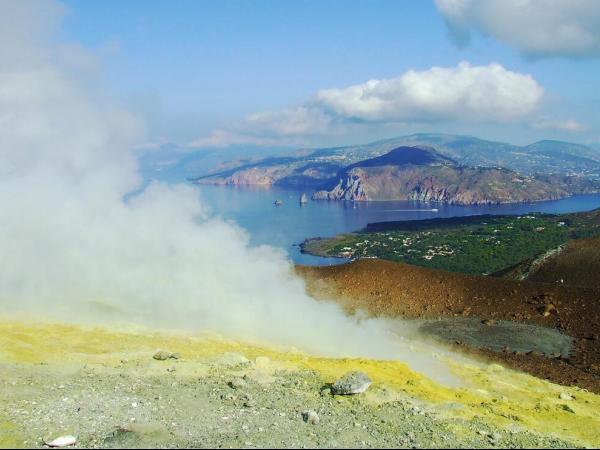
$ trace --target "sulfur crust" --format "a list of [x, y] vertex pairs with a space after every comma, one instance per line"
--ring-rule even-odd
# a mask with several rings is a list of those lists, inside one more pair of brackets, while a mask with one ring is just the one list
[[[600, 396], [574, 387], [565, 388], [494, 364], [472, 365], [449, 361], [452, 370], [463, 382], [463, 386], [455, 389], [439, 385], [416, 373], [400, 362], [362, 359], [337, 359], [313, 357], [298, 351], [230, 341], [214, 336], [150, 332], [138, 328], [114, 330], [42, 323], [0, 322], [0, 364], [46, 364], [59, 370], [75, 370], [83, 365], [111, 368], [123, 359], [147, 361], [149, 355], [158, 349], [175, 349], [186, 362], [184, 374], [192, 376], [206, 369], [205, 359], [229, 352], [240, 353], [251, 359], [263, 356], [269, 357], [278, 368], [290, 370], [314, 370], [326, 384], [349, 370], [363, 370], [373, 379], [374, 385], [433, 404], [436, 410], [467, 419], [478, 417], [496, 426], [513, 425], [587, 446], [597, 447], [600, 443]], [[10, 422], [0, 416], [0, 447], [9, 447], [19, 441], [8, 432], [12, 429]], [[577, 400], [568, 402], [571, 413], [562, 407], [566, 402], [558, 399], [561, 392], [570, 393]], [[155, 370], [151, 364], [141, 364], [135, 369], [147, 374]], [[373, 401], [377, 400], [374, 394], [370, 394]]]

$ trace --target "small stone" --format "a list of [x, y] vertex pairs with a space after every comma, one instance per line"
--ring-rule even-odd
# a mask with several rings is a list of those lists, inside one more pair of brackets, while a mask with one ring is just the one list
[[129, 428], [118, 428], [114, 430], [104, 438], [104, 444], [106, 448], [133, 448], [138, 445], [139, 436], [133, 431]]
[[161, 350], [157, 352], [156, 352], [153, 357], [154, 359], [160, 361], [164, 361], [170, 359], [179, 359], [180, 355], [177, 353], [172, 353], [167, 351]]
[[489, 326], [495, 326], [497, 324], [496, 320], [490, 319], [486, 319], [482, 321], [482, 324]]
[[373, 381], [363, 372], [355, 371], [346, 374], [332, 385], [331, 391], [333, 395], [350, 395], [363, 393], [369, 388]]
[[309, 424], [315, 425], [319, 424], [320, 420], [319, 416], [318, 415], [315, 411], [311, 410], [307, 410], [302, 413], [303, 421]]
[[252, 408], [256, 407], [256, 403], [254, 400], [250, 399], [247, 399], [243, 404], [244, 407], [247, 408]]
[[327, 388], [320, 390], [320, 394], [323, 398], [324, 397], [332, 395], [331, 389]]
[[569, 394], [564, 392], [559, 395], [559, 399], [562, 400], [569, 401], [573, 400], [573, 397]]
[[77, 438], [73, 436], [69, 435], [65, 435], [67, 436], [62, 436], [55, 439], [51, 441], [45, 443], [46, 446], [53, 448], [60, 448], [75, 445], [77, 442]]
[[554, 304], [551, 303], [546, 305], [540, 310], [543, 316], [543, 317], [547, 317], [551, 315], [552, 314], [557, 315], [558, 311]]
[[246, 386], [248, 384], [244, 380], [240, 378], [237, 378], [232, 380], [227, 383], [229, 387], [233, 389], [238, 390]]

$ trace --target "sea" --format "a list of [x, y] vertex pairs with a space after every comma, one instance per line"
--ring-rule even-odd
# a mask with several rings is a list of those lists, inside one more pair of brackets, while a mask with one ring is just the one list
[[[344, 263], [344, 259], [319, 257], [301, 253], [299, 246], [305, 239], [313, 237], [326, 237], [359, 230], [365, 227], [368, 223], [388, 221], [428, 219], [439, 217], [468, 216], [486, 214], [501, 214], [522, 215], [535, 212], [550, 213], [568, 213], [592, 210], [600, 207], [600, 194], [574, 196], [562, 200], [487, 206], [462, 206], [431, 203], [402, 201], [368, 202], [336, 201], [310, 201], [311, 191], [290, 188], [253, 186], [222, 186], [194, 185], [203, 204], [208, 206], [212, 215], [235, 222], [249, 233], [252, 246], [267, 244], [284, 249], [295, 263], [306, 265], [327, 265]], [[304, 192], [308, 198], [308, 203], [300, 204], [300, 197]]]

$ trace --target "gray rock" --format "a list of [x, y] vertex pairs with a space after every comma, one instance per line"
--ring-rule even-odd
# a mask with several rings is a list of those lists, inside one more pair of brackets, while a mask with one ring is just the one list
[[302, 413], [303, 421], [309, 424], [315, 425], [319, 424], [320, 420], [319, 416], [318, 415], [315, 411], [311, 410], [307, 410]]
[[237, 390], [244, 388], [247, 384], [245, 380], [240, 378], [237, 378], [232, 380], [227, 383], [230, 388]]
[[491, 444], [495, 446], [499, 444], [502, 437], [499, 433], [495, 432], [496, 433], [493, 433], [489, 436], [490, 440], [490, 444]]
[[573, 400], [573, 397], [569, 394], [564, 392], [560, 394], [559, 397], [560, 400], [569, 401]]
[[372, 383], [372, 381], [364, 372], [354, 371], [346, 374], [332, 385], [331, 391], [333, 395], [350, 395], [364, 393]]
[[153, 358], [156, 360], [163, 361], [170, 359], [177, 359], [181, 358], [179, 353], [174, 353], [162, 350], [159, 350], [158, 352], [154, 354]]
[[131, 448], [139, 445], [139, 437], [136, 433], [131, 430], [127, 428], [117, 428], [104, 438], [104, 446], [107, 448]]
[[51, 441], [45, 443], [45, 445], [51, 448], [59, 448], [71, 446], [76, 444], [77, 442], [77, 438], [73, 436], [69, 435], [65, 435], [67, 436], [62, 436], [55, 439]]

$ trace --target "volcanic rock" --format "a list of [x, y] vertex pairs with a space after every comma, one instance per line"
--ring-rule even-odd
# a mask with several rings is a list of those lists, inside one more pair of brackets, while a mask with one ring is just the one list
[[573, 400], [573, 397], [569, 394], [564, 392], [560, 394], [559, 397], [560, 400], [569, 401]]
[[180, 355], [178, 353], [174, 353], [162, 350], [160, 350], [152, 357], [156, 360], [163, 361], [170, 359], [179, 359]]
[[541, 310], [543, 316], [546, 317], [550, 316], [552, 314], [558, 314], [558, 311], [554, 304], [550, 303], [550, 304], [544, 306]]
[[303, 421], [309, 424], [315, 425], [319, 424], [320, 420], [319, 416], [318, 415], [315, 411], [311, 410], [307, 410], [302, 413]]
[[333, 395], [350, 395], [363, 393], [369, 388], [373, 381], [363, 372], [355, 371], [346, 374], [332, 385], [331, 390]]
[[55, 439], [51, 441], [45, 443], [45, 445], [51, 448], [60, 448], [75, 445], [77, 442], [77, 438], [73, 436], [69, 435], [65, 436], [62, 436]]

